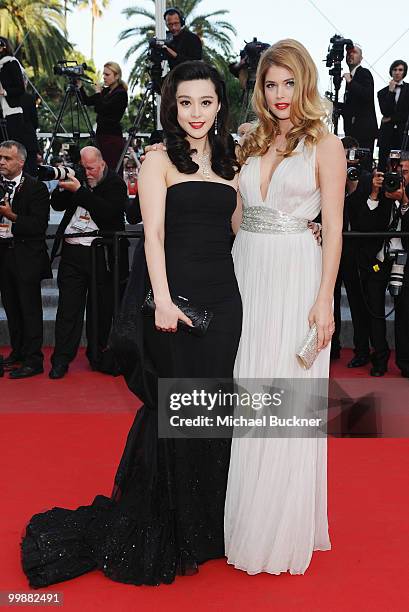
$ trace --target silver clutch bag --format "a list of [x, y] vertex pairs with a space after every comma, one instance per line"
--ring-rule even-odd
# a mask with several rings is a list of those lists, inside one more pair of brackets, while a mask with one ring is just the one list
[[309, 330], [301, 345], [296, 353], [297, 359], [301, 366], [305, 369], [310, 369], [314, 362], [318, 354], [318, 330], [316, 324], [314, 323]]

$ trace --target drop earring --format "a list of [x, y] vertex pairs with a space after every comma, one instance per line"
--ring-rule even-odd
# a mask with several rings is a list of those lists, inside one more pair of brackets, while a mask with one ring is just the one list
[[218, 133], [218, 118], [217, 114], [215, 119], [214, 126], [214, 132], [216, 136]]

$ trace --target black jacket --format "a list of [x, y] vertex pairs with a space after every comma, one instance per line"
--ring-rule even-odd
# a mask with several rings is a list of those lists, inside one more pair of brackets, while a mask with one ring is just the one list
[[[380, 193], [379, 198], [379, 204], [374, 210], [370, 210], [369, 206], [363, 207], [363, 211], [361, 219], [362, 227], [361, 231], [376, 232], [387, 231], [390, 224], [391, 213], [394, 200], [385, 197], [384, 193]], [[367, 268], [371, 268], [376, 261], [376, 256], [383, 246], [385, 238], [369, 238], [361, 240], [359, 262], [362, 267]]]
[[[31, 281], [38, 282], [42, 279], [52, 277], [50, 262], [47, 251], [45, 236], [48, 224], [50, 206], [48, 190], [43, 183], [23, 173], [24, 181], [20, 189], [13, 198], [12, 209], [17, 215], [17, 220], [12, 225], [12, 230], [15, 255], [20, 277], [25, 281]], [[0, 241], [0, 248], [7, 246]]]
[[359, 65], [350, 83], [346, 85], [345, 101], [343, 109], [344, 127], [345, 135], [353, 137], [357, 139], [361, 147], [367, 146], [369, 140], [375, 139], [377, 134], [377, 121], [374, 102], [374, 82], [371, 72], [367, 69]]
[[6, 100], [9, 106], [13, 108], [21, 106], [21, 98], [25, 91], [24, 83], [22, 73], [18, 61], [13, 57], [10, 61], [4, 63], [0, 71], [0, 81], [7, 94], [6, 96]]
[[[74, 193], [57, 189], [53, 191], [51, 198], [51, 207], [57, 211], [65, 211], [56, 233], [56, 237], [52, 249], [52, 260], [58, 255], [65, 231], [78, 206], [82, 207], [89, 211], [92, 219], [98, 227], [101, 234], [105, 232], [112, 233], [125, 230], [124, 220], [125, 208], [128, 200], [125, 182], [114, 171], [108, 170], [106, 177], [92, 191], [82, 186]], [[123, 276], [128, 271], [127, 254], [127, 241], [121, 240], [121, 271]], [[112, 267], [112, 249], [109, 245], [110, 262]]]
[[193, 60], [202, 60], [202, 44], [200, 39], [197, 35], [185, 28], [177, 35], [173, 38], [171, 42], [167, 43], [167, 46], [174, 50], [177, 54], [177, 58], [173, 58], [168, 54], [168, 61], [170, 69], [186, 61]]
[[377, 95], [381, 112], [384, 117], [391, 117], [391, 121], [380, 124], [379, 135], [379, 146], [388, 147], [392, 142], [396, 140], [395, 135], [399, 141], [402, 141], [405, 127], [409, 114], [409, 84], [403, 82], [397, 104], [395, 101], [395, 92], [390, 92], [388, 87], [381, 89]]
[[24, 144], [29, 152], [39, 152], [39, 147], [37, 139], [36, 130], [38, 127], [38, 118], [36, 105], [34, 96], [26, 92], [22, 95], [21, 104], [23, 110], [24, 126], [25, 135]]
[[120, 123], [128, 104], [128, 96], [124, 87], [120, 85], [111, 91], [106, 87], [99, 93], [88, 96], [82, 86], [79, 90], [80, 96], [84, 104], [88, 106], [94, 106], [97, 114], [96, 122], [97, 124], [97, 133], [101, 134], [118, 135], [122, 136], [122, 128]]

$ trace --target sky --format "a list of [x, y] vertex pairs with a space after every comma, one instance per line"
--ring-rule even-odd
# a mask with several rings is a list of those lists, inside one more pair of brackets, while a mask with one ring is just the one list
[[[304, 44], [311, 54], [318, 68], [320, 80], [320, 90], [322, 94], [329, 89], [330, 79], [324, 63], [330, 39], [336, 32], [362, 45], [364, 58], [362, 65], [370, 69], [375, 81], [375, 92], [389, 83], [389, 65], [396, 59], [409, 60], [409, 24], [406, 0], [396, 0], [388, 6], [383, 0], [343, 0], [339, 3], [335, 0], [250, 0], [228, 0], [221, 4], [220, 0], [202, 0], [199, 13], [209, 13], [223, 8], [229, 11], [228, 15], [220, 18], [228, 21], [238, 30], [232, 46], [237, 53], [255, 36], [262, 42], [273, 43], [283, 38], [295, 38]], [[123, 60], [130, 43], [126, 41], [118, 43], [119, 32], [133, 25], [120, 13], [124, 8], [135, 5], [151, 10], [154, 5], [148, 0], [111, 0], [109, 8], [104, 10], [103, 17], [97, 20], [95, 34], [95, 60], [97, 68], [102, 69], [104, 62], [112, 60], [121, 64], [126, 81], [132, 64]], [[75, 9], [68, 19], [69, 38], [85, 56], [90, 56], [90, 40], [91, 18], [88, 10]], [[348, 71], [344, 60], [343, 71]]]

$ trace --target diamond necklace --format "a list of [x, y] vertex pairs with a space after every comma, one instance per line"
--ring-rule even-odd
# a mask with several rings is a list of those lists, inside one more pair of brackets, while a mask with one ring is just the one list
[[210, 154], [208, 153], [204, 153], [202, 154], [196, 154], [197, 162], [204, 178], [207, 180], [211, 179], [211, 171]]

